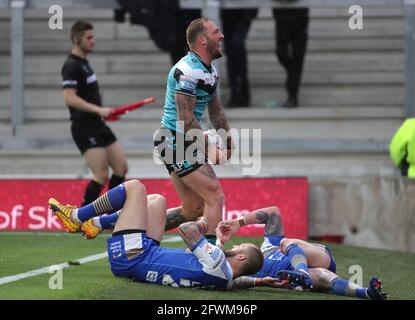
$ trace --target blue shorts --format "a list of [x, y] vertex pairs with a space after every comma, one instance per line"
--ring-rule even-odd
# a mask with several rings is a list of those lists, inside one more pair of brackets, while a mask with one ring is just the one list
[[136, 274], [139, 263], [145, 258], [148, 253], [154, 249], [159, 248], [157, 243], [153, 240], [147, 237], [145, 232], [138, 232], [136, 233], [132, 233], [114, 236], [107, 240], [108, 257], [112, 273], [118, 277], [126, 277], [132, 279], [140, 278], [140, 274]]
[[324, 246], [325, 249], [328, 254], [329, 254], [331, 262], [330, 261], [330, 265], [328, 269], [328, 270], [334, 273], [336, 273], [336, 262], [334, 257], [332, 253], [330, 248], [326, 246]]
[[146, 235], [145, 231], [141, 230], [124, 230], [120, 234], [116, 234], [111, 238], [107, 240], [108, 244], [108, 253], [109, 261], [112, 273], [118, 277], [124, 277], [136, 281], [151, 283], [161, 285], [192, 287], [210, 287], [225, 288], [229, 287], [232, 279], [232, 273], [229, 269], [228, 263], [224, 254], [219, 248], [208, 244], [204, 237], [192, 252], [187, 252], [183, 249], [164, 248], [159, 247], [157, 243]]

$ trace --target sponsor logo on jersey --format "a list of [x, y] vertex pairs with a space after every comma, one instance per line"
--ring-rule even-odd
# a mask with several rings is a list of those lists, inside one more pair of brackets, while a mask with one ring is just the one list
[[180, 89], [190, 91], [194, 91], [196, 88], [197, 84], [197, 80], [191, 77], [183, 75], [181, 75], [179, 79], [179, 85]]
[[153, 271], [148, 271], [146, 277], [146, 281], [151, 282], [155, 282], [157, 281], [158, 273], [159, 272]]

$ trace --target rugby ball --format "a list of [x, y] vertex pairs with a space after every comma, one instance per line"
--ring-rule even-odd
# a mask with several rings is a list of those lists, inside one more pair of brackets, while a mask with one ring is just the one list
[[227, 148], [226, 144], [221, 137], [217, 132], [215, 129], [210, 129], [205, 131], [204, 130], [204, 134], [208, 136], [209, 143], [215, 145], [220, 150], [224, 150]]

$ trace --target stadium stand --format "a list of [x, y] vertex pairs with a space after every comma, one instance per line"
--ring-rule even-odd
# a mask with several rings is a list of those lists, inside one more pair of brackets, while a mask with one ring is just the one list
[[[343, 233], [340, 217], [351, 209], [364, 211], [361, 216], [355, 215], [346, 222], [347, 227], [359, 227], [363, 230], [383, 230], [379, 218], [388, 214], [380, 207], [365, 206], [365, 201], [375, 194], [385, 195], [381, 203], [390, 202], [389, 194], [404, 194], [412, 188], [406, 181], [396, 180], [400, 174], [389, 159], [388, 146], [390, 139], [405, 117], [405, 91], [404, 14], [402, 6], [365, 6], [363, 30], [350, 30], [347, 26], [350, 15], [344, 6], [311, 7], [308, 47], [300, 99], [302, 106], [294, 110], [285, 110], [277, 106], [284, 98], [284, 73], [275, 56], [274, 24], [270, 8], [262, 8], [252, 26], [247, 41], [252, 97], [252, 107], [242, 110], [227, 110], [229, 121], [234, 128], [262, 128], [262, 159], [260, 176], [308, 176], [310, 185], [310, 234]], [[155, 167], [152, 157], [152, 134], [159, 124], [163, 104], [166, 76], [170, 63], [168, 54], [157, 50], [144, 26], [115, 23], [111, 9], [64, 10], [64, 30], [49, 30], [45, 21], [50, 17], [46, 9], [25, 9], [24, 123], [14, 131], [11, 124], [10, 55], [10, 8], [0, 10], [0, 177], [87, 178], [89, 173], [70, 136], [69, 114], [63, 102], [61, 89], [60, 68], [70, 48], [67, 29], [76, 19], [85, 18], [94, 23], [97, 41], [96, 49], [90, 60], [99, 77], [102, 94], [106, 105], [113, 107], [151, 96], [156, 97], [157, 102], [128, 115], [121, 121], [109, 124], [125, 147], [130, 168], [129, 177], [168, 177], [164, 167]], [[403, 250], [415, 250], [414, 244], [406, 239], [411, 235], [410, 225], [388, 215], [387, 221], [408, 227], [398, 242], [387, 235], [372, 240], [376, 245], [386, 247], [394, 246]], [[225, 167], [215, 170], [222, 177], [240, 177], [240, 167]], [[228, 94], [226, 72], [221, 68], [223, 102]], [[362, 199], [348, 206], [347, 199]], [[341, 202], [330, 201], [331, 197], [337, 200], [345, 196], [346, 200]], [[402, 201], [398, 196], [391, 203]], [[378, 214], [369, 215], [376, 210], [381, 210]]]
[[[341, 164], [346, 162], [352, 173], [358, 171], [365, 175], [381, 174], [392, 175], [396, 174], [388, 159], [387, 150], [388, 141], [403, 119], [405, 98], [404, 87], [403, 8], [368, 7], [365, 12], [365, 30], [353, 31], [345, 27], [349, 13], [336, 7], [311, 9], [310, 36], [301, 95], [304, 107], [294, 110], [282, 110], [275, 106], [284, 99], [284, 73], [274, 54], [273, 20], [269, 9], [261, 9], [259, 16], [254, 22], [247, 41], [253, 97], [252, 107], [248, 110], [229, 110], [228, 114], [232, 125], [238, 128], [262, 128], [264, 150], [267, 155], [264, 174], [303, 175], [345, 175]], [[42, 149], [44, 154], [59, 149], [59, 155], [49, 164], [42, 160], [46, 171], [37, 165], [27, 168], [23, 160], [15, 172], [2, 161], [1, 172], [28, 174], [47, 174], [55, 163], [63, 162], [59, 167], [68, 169], [63, 174], [84, 175], [83, 162], [73, 163], [77, 155], [69, 134], [68, 112], [62, 101], [59, 75], [61, 64], [69, 49], [68, 26], [78, 18], [89, 18], [95, 25], [98, 45], [90, 60], [99, 77], [105, 103], [113, 107], [149, 96], [156, 96], [157, 104], [127, 115], [126, 120], [111, 124], [129, 151], [129, 160], [133, 161], [131, 173], [140, 176], [148, 170], [141, 171], [140, 150], [147, 146], [160, 117], [165, 85], [165, 74], [169, 67], [168, 55], [157, 50], [143, 26], [115, 23], [111, 9], [78, 10], [65, 9], [64, 30], [49, 30], [45, 21], [50, 16], [46, 10], [27, 9], [25, 21], [25, 122], [13, 136], [9, 123], [10, 119], [10, 15], [7, 10], [0, 13], [0, 31], [0, 91], [3, 98], [0, 102], [1, 140], [2, 152], [14, 153], [24, 159], [29, 149]], [[340, 166], [331, 169], [323, 163], [331, 158], [334, 153]], [[223, 96], [227, 95], [226, 72], [222, 72]], [[310, 170], [310, 164], [323, 162], [320, 168]], [[308, 153], [306, 161], [298, 154]]]

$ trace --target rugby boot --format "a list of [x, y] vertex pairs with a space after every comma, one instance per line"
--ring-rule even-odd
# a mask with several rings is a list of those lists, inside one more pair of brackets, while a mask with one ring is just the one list
[[93, 219], [91, 218], [82, 224], [81, 228], [82, 232], [82, 234], [85, 238], [86, 239], [93, 239], [99, 235], [103, 230], [94, 224]]
[[56, 199], [52, 198], [50, 198], [48, 202], [51, 209], [54, 213], [62, 222], [64, 226], [64, 227], [68, 233], [75, 233], [80, 231], [81, 229], [81, 224], [74, 222], [72, 218], [72, 213], [73, 211], [76, 207], [68, 205], [63, 205], [59, 203]]

